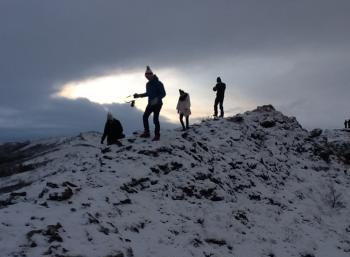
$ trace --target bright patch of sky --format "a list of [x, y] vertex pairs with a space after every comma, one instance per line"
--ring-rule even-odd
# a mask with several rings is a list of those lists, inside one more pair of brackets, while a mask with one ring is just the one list
[[[69, 82], [62, 86], [60, 90], [52, 97], [62, 97], [72, 99], [85, 98], [89, 100], [100, 104], [127, 103], [133, 100], [133, 93], [144, 93], [147, 81], [144, 75], [144, 71], [135, 71], [119, 74], [117, 73], [85, 80]], [[163, 106], [161, 114], [173, 122], [177, 122], [178, 118], [176, 107], [179, 95], [178, 89], [181, 89], [189, 93], [191, 101], [192, 119], [197, 119], [209, 117], [213, 114], [213, 104], [215, 97], [215, 93], [211, 90], [215, 83], [215, 77], [204, 79], [195, 75], [191, 77], [183, 71], [172, 69], [161, 69], [155, 72], [164, 85], [167, 93], [166, 97], [163, 100]], [[246, 100], [239, 99], [239, 94], [237, 94], [237, 88], [228, 84], [228, 92], [224, 105], [226, 114], [233, 114], [238, 112], [243, 108], [254, 106], [254, 103], [250, 103]], [[143, 110], [147, 104], [147, 98], [136, 99], [136, 108]], [[202, 69], [193, 72], [203, 73]]]

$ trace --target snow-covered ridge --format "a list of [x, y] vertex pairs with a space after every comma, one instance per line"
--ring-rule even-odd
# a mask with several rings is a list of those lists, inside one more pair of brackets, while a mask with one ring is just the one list
[[39, 154], [27, 155], [21, 165], [29, 169], [0, 176], [0, 256], [46, 256], [137, 257], [238, 256], [279, 256], [328, 257], [349, 256], [350, 250], [350, 151], [350, 132], [343, 130], [324, 131], [316, 130], [309, 132], [302, 128], [295, 118], [285, 116], [270, 106], [263, 106], [251, 111], [225, 119], [204, 121], [194, 125], [186, 132], [175, 130], [162, 131], [161, 141], [153, 142], [135, 136], [123, 140], [123, 146], [100, 146], [100, 133], [83, 133], [77, 137], [34, 142], [20, 146], [19, 152], [37, 147]]

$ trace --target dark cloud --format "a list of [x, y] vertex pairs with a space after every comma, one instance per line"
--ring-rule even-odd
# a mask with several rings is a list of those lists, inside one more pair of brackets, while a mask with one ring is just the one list
[[[16, 110], [16, 115], [0, 116], [0, 128], [4, 129], [10, 120], [18, 119], [18, 129], [26, 129], [21, 121], [31, 117], [39, 124], [66, 124], [67, 130], [89, 129], [88, 125], [81, 119], [71, 123], [74, 119], [65, 115], [69, 104], [74, 105], [76, 117], [82, 117], [91, 107], [98, 117], [100, 106], [80, 101], [61, 103], [52, 101], [50, 95], [58, 90], [58, 86], [68, 81], [98, 76], [111, 72], [138, 69], [150, 64], [156, 68], [165, 67], [173, 67], [177, 68], [190, 67], [189, 71], [201, 66], [203, 80], [208, 80], [221, 72], [232, 84], [236, 81], [238, 67], [252, 68], [238, 63], [258, 58], [267, 60], [264, 67], [259, 71], [271, 76], [249, 81], [253, 83], [239, 89], [243, 94], [259, 103], [274, 102], [284, 110], [294, 110], [293, 114], [302, 114], [311, 123], [307, 126], [318, 125], [330, 126], [336, 122], [335, 118], [326, 122], [324, 118], [310, 119], [308, 115], [316, 117], [317, 111], [327, 106], [334, 112], [335, 108], [350, 108], [344, 103], [349, 92], [348, 81], [350, 34], [347, 29], [350, 22], [350, 2], [346, 0], [331, 1], [325, 0], [295, 1], [284, 0], [196, 1], [163, 1], [159, 0], [143, 1], [80, 1], [39, 1], [35, 0], [21, 1], [0, 1], [0, 110], [11, 109]], [[266, 69], [272, 57], [298, 65], [293, 69], [281, 74]], [[225, 58], [229, 65], [225, 69], [221, 62]], [[50, 105], [51, 110], [44, 113], [45, 105]], [[199, 76], [198, 73], [187, 73], [191, 76]], [[337, 118], [341, 118], [346, 114], [342, 113]]]

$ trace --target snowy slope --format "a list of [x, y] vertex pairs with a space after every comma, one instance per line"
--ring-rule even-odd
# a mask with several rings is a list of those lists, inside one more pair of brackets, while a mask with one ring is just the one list
[[342, 130], [308, 132], [299, 125], [295, 118], [287, 117], [269, 106], [263, 106], [251, 111], [225, 119], [205, 121], [195, 125], [186, 133], [176, 130], [163, 131], [161, 141], [153, 142], [135, 136], [123, 140], [123, 146], [106, 147], [99, 144], [101, 134], [95, 133], [83, 133], [77, 137], [34, 142], [24, 147], [30, 148], [37, 144], [50, 146], [50, 150], [23, 163], [36, 169], [0, 178], [0, 256], [36, 256], [147, 257], [182, 257], [193, 256], [214, 257], [235, 256], [239, 257], [270, 256], [282, 257], [297, 256], [333, 257], [350, 256], [350, 176], [349, 166], [350, 132]]

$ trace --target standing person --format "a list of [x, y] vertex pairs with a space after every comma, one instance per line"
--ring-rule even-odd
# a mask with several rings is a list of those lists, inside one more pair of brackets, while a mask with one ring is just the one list
[[[179, 90], [180, 95], [177, 105], [177, 110], [180, 116], [179, 115], [180, 120], [183, 130], [189, 129], [189, 116], [191, 113], [190, 106], [191, 106], [189, 94], [180, 89]], [[183, 121], [183, 117], [185, 116], [186, 120], [186, 128]]]
[[217, 91], [216, 96], [214, 104], [214, 117], [217, 117], [218, 113], [218, 110], [217, 107], [219, 103], [221, 114], [220, 112], [220, 117], [222, 117], [224, 116], [224, 112], [223, 105], [224, 97], [226, 86], [226, 84], [222, 82], [220, 77], [217, 77], [217, 84], [213, 87], [213, 91]]
[[101, 144], [103, 144], [106, 137], [107, 137], [107, 145], [116, 144], [120, 146], [121, 145], [122, 145], [120, 141], [118, 140], [124, 138], [125, 136], [123, 133], [123, 128], [119, 120], [115, 119], [111, 113], [109, 111], [107, 115], [107, 120], [105, 124], [104, 131], [103, 135], [101, 139]]
[[148, 119], [151, 113], [153, 113], [153, 120], [155, 127], [155, 135], [152, 141], [159, 141], [160, 137], [160, 128], [159, 117], [160, 111], [162, 107], [162, 98], [164, 98], [166, 94], [164, 87], [162, 83], [158, 78], [152, 71], [148, 65], [144, 76], [148, 79], [146, 86], [146, 93], [140, 94], [135, 93], [134, 98], [144, 97], [148, 96], [148, 104], [144, 112], [143, 117], [144, 132], [141, 135], [141, 137], [146, 138], [150, 138], [150, 133]]

